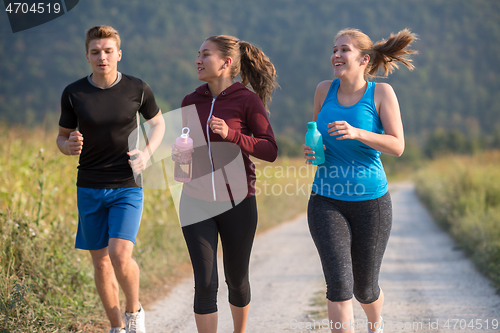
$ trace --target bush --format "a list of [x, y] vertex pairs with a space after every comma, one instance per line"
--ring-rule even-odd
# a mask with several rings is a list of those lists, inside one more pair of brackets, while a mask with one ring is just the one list
[[451, 156], [433, 161], [425, 168], [420, 171], [416, 178], [416, 188], [419, 196], [429, 209], [439, 224], [443, 226], [456, 240], [460, 244], [482, 272], [493, 281], [496, 288], [500, 290], [500, 171], [498, 167], [500, 160], [500, 151], [491, 151], [466, 157]]

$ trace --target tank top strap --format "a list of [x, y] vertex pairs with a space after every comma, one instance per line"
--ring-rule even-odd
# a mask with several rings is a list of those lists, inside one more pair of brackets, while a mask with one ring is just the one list
[[369, 100], [370, 102], [370, 104], [375, 105], [374, 96], [375, 91], [375, 87], [376, 83], [374, 82], [367, 81], [367, 90], [363, 97], [361, 98], [365, 98]]
[[333, 80], [326, 97], [322, 105], [324, 105], [331, 101], [332, 101], [336, 102], [338, 86], [339, 86], [340, 81], [337, 77], [337, 79]]

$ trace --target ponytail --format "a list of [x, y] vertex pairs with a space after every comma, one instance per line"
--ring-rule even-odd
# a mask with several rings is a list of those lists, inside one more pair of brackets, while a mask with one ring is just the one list
[[241, 83], [246, 86], [250, 86], [262, 101], [266, 109], [272, 100], [271, 95], [274, 89], [279, 86], [276, 80], [276, 71], [274, 66], [262, 50], [248, 42], [241, 41], [234, 37], [222, 35], [216, 35], [206, 39], [210, 41], [215, 42], [224, 57], [231, 57], [233, 61], [230, 74], [233, 79], [240, 73]]
[[379, 40], [373, 47], [373, 60], [369, 62], [371, 65], [368, 71], [368, 76], [375, 76], [381, 68], [385, 77], [392, 73], [394, 70], [399, 68], [396, 62], [400, 62], [406, 66], [409, 70], [413, 70], [416, 67], [412, 64], [412, 60], [407, 57], [407, 55], [419, 53], [416, 51], [407, 48], [417, 38], [415, 34], [411, 33], [409, 29], [404, 29], [395, 35], [391, 33], [390, 37], [386, 40]]
[[362, 55], [370, 55], [370, 61], [365, 70], [365, 77], [375, 77], [381, 69], [385, 78], [400, 66], [395, 62], [402, 62], [408, 69], [413, 70], [414, 66], [408, 56], [419, 52], [407, 48], [418, 37], [408, 29], [402, 30], [395, 35], [391, 33], [387, 41], [383, 39], [374, 44], [369, 37], [358, 29], [344, 29], [339, 32], [335, 38], [335, 43], [341, 36], [347, 36], [351, 37], [354, 45], [360, 50]]
[[272, 99], [271, 95], [273, 90], [278, 86], [276, 79], [276, 71], [274, 66], [261, 49], [245, 41], [239, 41], [241, 55], [240, 62], [241, 69], [240, 73], [242, 84], [246, 86], [250, 85], [266, 107], [270, 103]]

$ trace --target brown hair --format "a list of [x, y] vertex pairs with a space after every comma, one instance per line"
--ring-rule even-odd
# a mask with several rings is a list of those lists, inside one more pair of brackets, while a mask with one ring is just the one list
[[381, 68], [386, 78], [395, 69], [399, 68], [397, 63], [394, 60], [402, 63], [412, 71], [414, 67], [412, 60], [407, 57], [411, 54], [416, 54], [419, 52], [407, 48], [418, 37], [408, 29], [402, 30], [395, 35], [391, 33], [387, 40], [383, 39], [374, 44], [368, 36], [359, 30], [350, 28], [339, 31], [335, 38], [335, 42], [342, 36], [350, 36], [354, 45], [360, 50], [362, 55], [370, 55], [370, 61], [365, 70], [365, 77], [375, 77]]
[[223, 35], [214, 35], [205, 40], [215, 42], [218, 49], [222, 54], [223, 57], [230, 57], [234, 60], [231, 69], [230, 76], [234, 79], [239, 73], [241, 77], [241, 83], [246, 86], [250, 85], [254, 92], [259, 96], [266, 108], [272, 99], [271, 95], [273, 90], [278, 86], [276, 79], [276, 71], [274, 66], [262, 50], [248, 42], [241, 41], [234, 37]]
[[85, 42], [86, 50], [87, 54], [89, 50], [89, 45], [90, 41], [95, 39], [112, 38], [116, 41], [118, 51], [119, 49], [120, 51], [120, 46], [121, 42], [120, 37], [118, 33], [115, 29], [110, 26], [106, 25], [102, 25], [98, 26], [95, 26], [89, 29], [86, 33], [86, 37]]

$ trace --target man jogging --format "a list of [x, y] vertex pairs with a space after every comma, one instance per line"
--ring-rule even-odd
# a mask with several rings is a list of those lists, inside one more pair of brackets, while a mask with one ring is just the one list
[[[140, 176], [150, 157], [162, 140], [165, 126], [163, 118], [149, 85], [139, 79], [118, 72], [117, 63], [121, 60], [120, 39], [118, 32], [110, 26], [94, 26], [86, 32], [86, 57], [92, 68], [91, 74], [67, 86], [62, 95], [58, 137], [57, 144], [61, 152], [67, 155], [80, 155], [77, 182], [77, 202], [79, 214], [79, 221], [75, 247], [90, 251], [93, 262], [96, 287], [111, 325], [110, 333], [145, 333], [144, 311], [139, 302], [139, 268], [132, 256], [133, 249], [141, 218], [143, 202], [142, 181]], [[146, 147], [129, 151], [129, 137], [139, 125], [139, 111], [151, 126]], [[119, 302], [119, 285], [126, 296], [125, 323], [124, 329]], [[138, 142], [137, 138], [131, 138], [131, 142]]]

